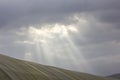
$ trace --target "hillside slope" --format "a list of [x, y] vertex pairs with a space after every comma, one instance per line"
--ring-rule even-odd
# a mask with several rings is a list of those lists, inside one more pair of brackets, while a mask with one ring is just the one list
[[108, 76], [109, 77], [113, 78], [120, 79], [120, 73], [118, 74], [116, 74]]
[[48, 66], [46, 66], [34, 63], [20, 60], [9, 57], [2, 55], [0, 55], [0, 80], [110, 80], [110, 79], [99, 77], [83, 73], [76, 72], [62, 69]]

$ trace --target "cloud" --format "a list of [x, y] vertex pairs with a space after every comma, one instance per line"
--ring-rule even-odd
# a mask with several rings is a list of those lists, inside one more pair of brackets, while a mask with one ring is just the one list
[[[56, 22], [64, 22], [65, 17], [68, 17], [76, 13], [88, 13], [89, 16], [92, 11], [92, 14], [95, 13], [97, 14], [98, 18], [99, 19], [103, 22], [116, 22], [116, 20], [119, 20], [119, 10], [120, 6], [119, 5], [119, 1], [117, 0], [100, 0], [102, 1], [96, 0], [73, 0], [65, 0], [67, 1], [61, 0], [49, 0], [51, 1], [43, 0], [35, 0], [27, 1], [29, 0], [23, 1], [25, 0], [19, 0], [5, 1], [1, 0], [0, 3], [0, 13], [1, 11], [0, 18], [0, 26], [14, 26], [14, 27], [18, 26], [29, 25], [49, 22], [55, 23]], [[113, 4], [115, 5], [112, 5]]]
[[[120, 56], [120, 54], [116, 55], [111, 55], [107, 57], [101, 57], [94, 59], [91, 61], [90, 60], [90, 64], [94, 64], [92, 65], [94, 69], [98, 74], [98, 75], [101, 74], [104, 76], [105, 75], [110, 75], [114, 73], [119, 73], [120, 71], [119, 67], [120, 67], [119, 63], [120, 64], [119, 60]], [[98, 62], [99, 62], [99, 63], [98, 64]], [[103, 69], [103, 67], [104, 67], [104, 68]], [[114, 68], [114, 69], [113, 70], [113, 68]], [[103, 73], [104, 73], [104, 74], [103, 75]]]
[[[10, 0], [12, 1], [6, 0], [0, 0], [0, 51], [8, 55], [23, 59], [24, 59], [25, 52], [26, 53], [32, 54], [33, 57], [35, 57], [31, 59], [36, 62], [41, 61], [38, 63], [48, 64], [52, 65], [52, 62], [51, 64], [44, 60], [46, 55], [49, 59], [48, 55], [41, 54], [37, 54], [39, 50], [39, 53], [44, 53], [44, 49], [49, 48], [50, 45], [52, 48], [45, 50], [48, 51], [52, 56], [52, 60], [54, 60], [54, 65], [56, 66], [60, 66], [64, 68], [69, 68], [75, 70], [81, 70], [83, 69], [81, 56], [82, 55], [84, 59], [88, 62], [91, 67], [92, 69], [92, 67], [96, 70], [94, 74], [98, 74], [97, 72], [101, 71], [99, 75], [105, 75], [109, 73], [113, 73], [117, 72], [117, 69], [119, 72], [119, 63], [116, 59], [116, 56], [119, 55], [120, 49], [119, 51], [120, 45], [120, 39], [119, 35], [120, 33], [119, 28], [120, 18], [119, 13], [120, 15], [120, 4], [119, 6], [120, 1], [118, 0]], [[46, 45], [41, 45], [41, 44], [46, 42], [44, 41], [46, 40], [40, 40], [44, 37], [40, 38], [37, 37], [41, 42], [36, 49], [36, 43], [32, 40], [36, 37], [29, 37], [34, 34], [30, 31], [33, 30], [35, 34], [34, 33], [35, 36], [38, 31], [37, 36], [41, 36], [39, 32], [43, 31], [42, 32], [42, 36], [47, 37], [54, 36], [54, 38], [51, 44], [45, 46], [47, 46], [48, 47], [44, 48], [42, 47]], [[67, 33], [69, 33], [69, 37], [66, 38], [65, 36], [61, 38], [59, 35], [64, 34], [64, 31], [65, 33], [67, 28]], [[77, 52], [71, 52], [72, 48], [78, 48]], [[68, 58], [67, 56], [69, 55], [64, 53], [64, 51], [68, 52], [66, 51], [70, 50], [70, 54]], [[53, 53], [58, 53], [58, 52], [62, 54], [59, 54], [53, 55]], [[76, 63], [71, 59], [76, 59], [77, 61]], [[116, 69], [112, 68], [113, 66], [111, 65], [115, 65]], [[60, 60], [62, 55], [63, 56], [64, 56], [62, 60]], [[52, 30], [53, 33], [49, 32], [47, 31]], [[88, 71], [86, 72], [93, 73], [92, 71]], [[49, 43], [51, 41], [50, 37], [49, 39]], [[104, 74], [104, 70], [109, 70], [105, 72]], [[48, 28], [48, 25], [52, 25]], [[71, 45], [75, 46], [73, 47], [69, 46]], [[55, 25], [58, 24], [57, 28]], [[65, 29], [61, 28], [64, 26]], [[117, 63], [115, 63], [111, 62], [113, 61]], [[100, 69], [99, 65], [101, 66], [101, 68]], [[109, 62], [109, 64], [105, 63]], [[38, 58], [39, 55], [40, 58]], [[63, 33], [60, 32], [62, 31]], [[61, 63], [64, 62], [66, 63]], [[80, 62], [81, 64], [78, 63]], [[110, 68], [108, 67], [111, 66]]]

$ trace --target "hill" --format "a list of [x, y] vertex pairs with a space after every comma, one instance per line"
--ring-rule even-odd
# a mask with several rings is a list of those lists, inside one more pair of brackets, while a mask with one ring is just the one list
[[116, 74], [108, 76], [109, 77], [113, 78], [120, 79], [120, 73], [118, 74]]
[[0, 54], [0, 80], [111, 80], [111, 79], [100, 77], [88, 74], [77, 72], [67, 70], [54, 67], [47, 66], [31, 62], [20, 60], [6, 56]]

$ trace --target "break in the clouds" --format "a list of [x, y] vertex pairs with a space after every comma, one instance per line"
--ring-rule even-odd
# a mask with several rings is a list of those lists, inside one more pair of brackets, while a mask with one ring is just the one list
[[120, 26], [119, 28], [120, 20], [120, 1], [118, 0], [10, 0], [12, 1], [6, 0], [0, 0], [0, 53], [8, 55], [13, 56], [17, 58], [30, 60], [44, 64], [56, 66], [69, 69], [86, 72], [99, 75], [107, 75], [120, 72], [120, 63], [118, 59], [119, 59], [120, 55], [120, 35], [119, 37], [120, 31]]

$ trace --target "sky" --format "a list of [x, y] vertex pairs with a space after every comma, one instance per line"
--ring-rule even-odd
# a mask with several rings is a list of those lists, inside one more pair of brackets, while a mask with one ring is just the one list
[[0, 0], [0, 53], [6, 55], [14, 57], [20, 59], [27, 60], [35, 62], [42, 64], [54, 66], [67, 69], [98, 75], [104, 76], [113, 74], [118, 73], [120, 73], [120, 32], [120, 0]]

